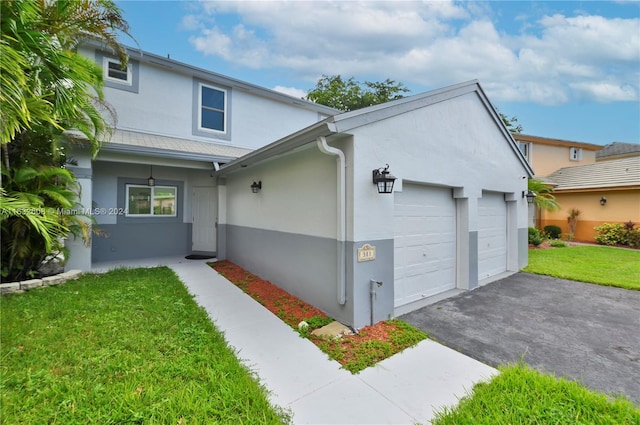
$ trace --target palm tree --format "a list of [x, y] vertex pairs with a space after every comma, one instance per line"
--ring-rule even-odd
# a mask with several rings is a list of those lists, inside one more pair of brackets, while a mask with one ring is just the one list
[[536, 179], [528, 179], [528, 189], [536, 194], [534, 201], [535, 207], [540, 210], [551, 211], [555, 211], [560, 209], [560, 206], [552, 193], [554, 190], [552, 186], [547, 184], [540, 180]]
[[76, 206], [79, 196], [74, 176], [65, 167], [66, 159], [62, 142], [64, 130], [73, 129], [80, 131], [89, 142], [92, 152], [95, 156], [103, 140], [109, 137], [110, 127], [108, 118], [103, 115], [102, 70], [95, 62], [77, 52], [78, 44], [87, 39], [99, 40], [108, 46], [126, 63], [125, 49], [116, 42], [119, 33], [128, 34], [128, 26], [120, 10], [112, 0], [2, 0], [0, 4], [1, 37], [0, 42], [0, 145], [2, 151], [2, 205], [7, 207], [6, 213], [0, 215], [2, 235], [2, 278], [22, 277], [32, 272], [42, 258], [58, 252], [61, 240], [71, 231], [88, 238], [88, 221], [64, 212]]

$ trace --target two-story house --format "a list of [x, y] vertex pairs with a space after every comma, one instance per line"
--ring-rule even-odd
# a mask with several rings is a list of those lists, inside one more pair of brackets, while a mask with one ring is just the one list
[[477, 81], [466, 82], [351, 112], [344, 113], [145, 52], [130, 50], [130, 64], [124, 71], [112, 57], [94, 46], [83, 51], [102, 65], [106, 82], [105, 97], [117, 113], [116, 132], [94, 161], [80, 149], [71, 154], [79, 161], [74, 170], [83, 188], [82, 203], [91, 208], [98, 225], [109, 237], [94, 237], [91, 249], [75, 242], [69, 266], [89, 270], [94, 263], [146, 257], [151, 258], [206, 253], [229, 260], [273, 282], [340, 321], [357, 328], [419, 307], [436, 298], [468, 290], [522, 269], [527, 263], [527, 179], [534, 175], [531, 168]]
[[336, 113], [334, 109], [299, 99], [139, 50], [128, 49], [129, 63], [123, 70], [118, 60], [97, 45], [89, 44], [80, 51], [103, 67], [105, 100], [116, 111], [114, 136], [102, 148], [94, 162], [82, 149], [70, 153], [79, 163], [73, 170], [82, 185], [82, 203], [91, 212], [103, 236], [93, 236], [91, 249], [75, 248], [69, 266], [86, 270], [91, 268], [91, 263], [148, 257], [162, 257], [195, 252], [215, 254], [217, 250], [216, 221], [217, 213], [216, 180], [212, 175], [221, 165], [299, 129]]
[[604, 146], [518, 134], [514, 137], [533, 168], [537, 177], [554, 187], [554, 195], [561, 208], [556, 211], [530, 211], [531, 224], [543, 229], [545, 225], [558, 225], [564, 233], [569, 234], [568, 219], [571, 210], [579, 210], [578, 221], [574, 238], [581, 241], [595, 242], [595, 227], [604, 223], [621, 223], [631, 221], [640, 224], [640, 145], [625, 143], [614, 143]]

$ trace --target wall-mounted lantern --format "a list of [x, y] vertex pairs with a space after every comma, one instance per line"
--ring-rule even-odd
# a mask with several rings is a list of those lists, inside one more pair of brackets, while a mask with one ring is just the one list
[[252, 193], [258, 193], [262, 188], [262, 183], [261, 181], [255, 182], [257, 181], [252, 181], [254, 182], [250, 185]]
[[602, 196], [600, 200], [600, 205], [603, 206], [607, 203], [607, 201], [606, 197]]
[[148, 186], [152, 187], [155, 186], [155, 180], [152, 175], [152, 164], [150, 167], [150, 177], [148, 179]]
[[522, 191], [522, 197], [525, 198], [526, 196], [527, 200], [528, 205], [529, 204], [533, 204], [536, 197], [537, 197], [536, 193], [530, 190], [526, 191]]
[[388, 170], [389, 166], [388, 164], [383, 168], [375, 169], [372, 171], [373, 179], [373, 184], [377, 185], [378, 193], [392, 193], [394, 184], [396, 177], [391, 174]]

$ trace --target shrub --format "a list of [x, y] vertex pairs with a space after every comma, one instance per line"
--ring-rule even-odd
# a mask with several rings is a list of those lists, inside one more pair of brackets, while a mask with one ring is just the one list
[[635, 223], [631, 222], [631, 221], [623, 224], [619, 223], [605, 223], [594, 228], [597, 233], [595, 238], [598, 243], [606, 245], [624, 245], [636, 248], [636, 247], [640, 247], [640, 229], [635, 229]]
[[624, 239], [624, 226], [619, 223], [605, 223], [594, 228], [597, 233], [594, 239], [599, 243], [605, 245], [613, 245], [622, 244]]
[[561, 233], [562, 232], [560, 227], [556, 225], [548, 225], [544, 227], [544, 232], [552, 239], [557, 239], [560, 237]]
[[537, 247], [538, 246], [542, 243], [544, 239], [543, 238], [539, 230], [533, 227], [529, 227], [528, 230], [528, 243], [533, 245]]
[[629, 247], [636, 248], [640, 248], [640, 229], [633, 229], [627, 233], [627, 244]]
[[553, 247], [560, 248], [568, 246], [566, 244], [566, 243], [560, 240], [554, 240], [550, 242], [550, 245]]

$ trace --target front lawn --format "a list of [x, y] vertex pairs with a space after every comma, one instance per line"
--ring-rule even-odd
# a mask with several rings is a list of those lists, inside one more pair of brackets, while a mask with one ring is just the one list
[[461, 400], [457, 407], [442, 410], [431, 423], [435, 425], [466, 425], [485, 424], [489, 425], [528, 424], [640, 424], [640, 410], [625, 398], [611, 399], [603, 393], [591, 391], [575, 382], [540, 373], [523, 364], [498, 368], [502, 371], [489, 382], [476, 384], [471, 394]]
[[4, 424], [110, 424], [133, 423], [156, 424], [198, 424], [221, 423], [270, 424], [288, 422], [288, 417], [270, 406], [265, 391], [239, 362], [203, 309], [198, 306], [174, 273], [168, 268], [121, 270], [99, 275], [87, 275], [78, 280], [61, 285], [2, 297], [0, 348], [2, 363], [0, 367], [0, 415]]
[[523, 271], [531, 273], [547, 275], [572, 280], [631, 289], [640, 290], [640, 251], [629, 250], [600, 246], [572, 246], [574, 247], [543, 249], [529, 249], [529, 264]]

